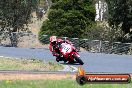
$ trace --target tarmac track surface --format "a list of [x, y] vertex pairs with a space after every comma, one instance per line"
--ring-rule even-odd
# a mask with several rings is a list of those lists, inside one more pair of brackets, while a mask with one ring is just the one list
[[[101, 73], [99, 72], [106, 73], [132, 73], [132, 55], [123, 55], [109, 54], [95, 53], [83, 52], [78, 53], [80, 54], [81, 58], [84, 62], [83, 68], [84, 68], [86, 72], [94, 72]], [[0, 56], [10, 57], [23, 58], [35, 58], [47, 61], [55, 61], [55, 57], [52, 56], [51, 52], [47, 49], [38, 49], [22, 48], [6, 47], [0, 47]], [[65, 64], [68, 65], [77, 67], [80, 65], [76, 64]], [[63, 64], [63, 62], [59, 62], [62, 64]]]

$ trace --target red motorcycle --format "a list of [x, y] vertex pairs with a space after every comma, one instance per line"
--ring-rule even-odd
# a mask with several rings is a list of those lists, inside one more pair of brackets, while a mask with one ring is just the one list
[[66, 43], [62, 43], [61, 45], [60, 43], [59, 50], [60, 52], [62, 57], [66, 60], [64, 61], [68, 61], [72, 63], [72, 62], [76, 62], [81, 64], [82, 66], [84, 64], [82, 60], [81, 61], [80, 56], [76, 49], [73, 45]]

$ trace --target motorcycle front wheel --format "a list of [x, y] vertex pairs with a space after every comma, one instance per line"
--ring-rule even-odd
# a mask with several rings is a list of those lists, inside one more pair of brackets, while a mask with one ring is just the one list
[[74, 59], [79, 63], [82, 65], [85, 63], [78, 57], [74, 55], [73, 54]]

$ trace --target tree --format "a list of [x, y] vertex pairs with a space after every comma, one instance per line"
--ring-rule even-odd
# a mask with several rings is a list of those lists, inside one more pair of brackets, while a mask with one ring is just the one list
[[43, 34], [54, 35], [60, 36], [75, 37], [83, 37], [83, 33], [85, 32], [86, 28], [92, 25], [95, 21], [95, 8], [93, 2], [92, 4], [92, 0], [53, 0], [52, 5], [49, 12], [48, 17], [48, 19], [47, 20], [43, 22], [43, 26], [42, 27], [39, 34], [40, 36], [40, 40], [44, 40], [42, 39], [41, 39]]
[[[14, 41], [14, 37], [15, 37], [17, 36], [13, 34], [15, 33], [12, 34], [12, 32], [19, 32], [21, 29], [22, 31], [24, 27], [24, 23], [25, 24], [29, 23], [29, 19], [30, 21], [32, 11], [36, 9], [37, 5], [37, 0], [1, 0], [0, 3], [0, 24], [1, 22], [0, 27], [1, 27], [0, 31], [6, 31], [4, 30], [8, 31], [8, 32], [10, 36], [11, 44], [14, 45], [13, 43]], [[17, 42], [17, 37], [15, 40], [16, 44]]]
[[107, 4], [105, 0], [94, 0], [95, 5], [96, 9], [96, 16], [95, 20], [100, 21], [104, 21], [108, 19], [107, 17], [108, 15], [108, 8]]
[[130, 33], [132, 33], [132, 31], [130, 31], [130, 29], [132, 26], [132, 0], [106, 0], [107, 4], [108, 4], [109, 18], [109, 23], [111, 27], [116, 29], [120, 27], [121, 27], [121, 30], [124, 31], [125, 34]]

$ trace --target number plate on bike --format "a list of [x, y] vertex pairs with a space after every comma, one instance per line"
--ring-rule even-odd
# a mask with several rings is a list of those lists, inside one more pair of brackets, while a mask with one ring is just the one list
[[61, 44], [62, 48], [62, 52], [65, 53], [70, 53], [71, 51], [71, 45], [66, 43], [63, 43]]

